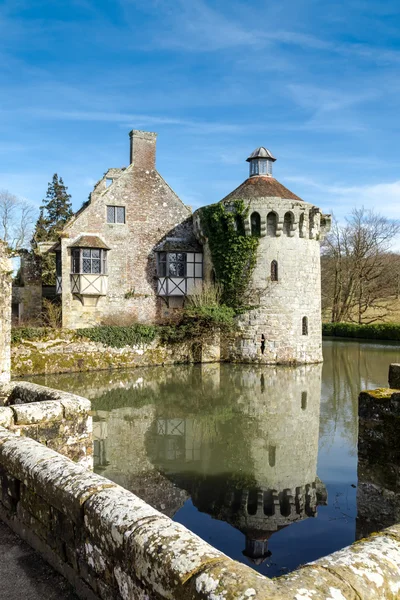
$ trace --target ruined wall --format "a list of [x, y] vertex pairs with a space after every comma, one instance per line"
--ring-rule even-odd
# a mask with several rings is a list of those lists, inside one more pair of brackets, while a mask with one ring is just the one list
[[19, 285], [12, 284], [12, 305], [18, 305], [18, 314], [13, 315], [17, 322], [39, 322], [42, 312], [42, 280], [41, 261], [39, 256], [27, 251], [20, 252], [20, 281]]
[[256, 573], [251, 569], [228, 558], [179, 524], [172, 521], [129, 492], [106, 479], [89, 471], [29, 438], [19, 438], [0, 426], [0, 517], [36, 549], [73, 584], [81, 598], [93, 600], [180, 599], [205, 600], [245, 598], [268, 600], [310, 598], [317, 600], [332, 598], [347, 600], [393, 599], [399, 597], [400, 555], [400, 526], [392, 527], [382, 533], [302, 568], [291, 574], [272, 581]]
[[10, 380], [10, 346], [11, 324], [11, 278], [12, 268], [7, 253], [5, 244], [0, 239], [0, 388]]
[[107, 347], [102, 344], [74, 338], [73, 332], [64, 332], [55, 330], [54, 336], [44, 340], [23, 340], [19, 343], [12, 346], [11, 357], [11, 369], [14, 377], [47, 373], [60, 373], [130, 368], [142, 366], [198, 362], [212, 362], [220, 360], [220, 352], [219, 339], [200, 342], [190, 341], [167, 345], [161, 344], [156, 340], [148, 344], [118, 348]]
[[93, 468], [92, 418], [89, 414], [91, 406], [89, 400], [73, 394], [56, 390], [26, 382], [12, 382], [5, 387], [4, 407], [0, 407], [0, 425], [19, 436], [29, 437], [55, 450], [88, 468]]

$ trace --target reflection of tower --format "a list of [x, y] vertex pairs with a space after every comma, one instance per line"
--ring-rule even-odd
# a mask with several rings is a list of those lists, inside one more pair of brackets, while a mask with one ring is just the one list
[[202, 413], [188, 417], [179, 417], [164, 409], [163, 415], [156, 418], [150, 437], [153, 441], [149, 447], [154, 462], [168, 477], [191, 493], [193, 502], [198, 509], [233, 525], [247, 536], [244, 554], [259, 564], [269, 555], [268, 541], [272, 534], [297, 521], [316, 515], [317, 505], [326, 502], [326, 490], [316, 475], [319, 431], [319, 411], [321, 376], [321, 365], [315, 365], [293, 368], [263, 368], [222, 366], [219, 374], [214, 373], [213, 380], [229, 400], [224, 410], [212, 404], [211, 394], [207, 414]]

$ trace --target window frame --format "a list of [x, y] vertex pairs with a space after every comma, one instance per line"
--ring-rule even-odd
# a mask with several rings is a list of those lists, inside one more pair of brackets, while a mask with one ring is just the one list
[[[188, 252], [184, 251], [171, 251], [165, 252], [157, 252], [157, 275], [159, 278], [164, 277], [181, 279], [182, 278], [188, 278], [187, 271], [187, 264], [196, 264], [195, 257], [195, 252], [194, 255], [193, 261], [188, 261]], [[181, 265], [183, 268], [183, 274], [171, 271], [171, 265]], [[172, 256], [176, 256], [181, 255], [185, 258], [177, 259], [179, 258], [171, 259]]]
[[[123, 205], [106, 205], [106, 220], [107, 224], [114, 225], [119, 225], [126, 224], [126, 207]], [[118, 221], [117, 219], [118, 209], [123, 209], [123, 221]], [[109, 209], [113, 209], [113, 216], [114, 220], [112, 221], [109, 220]]]
[[[71, 253], [71, 274], [76, 275], [99, 275], [97, 276], [107, 275], [107, 250], [96, 248], [81, 248], [72, 248]], [[85, 260], [90, 262], [90, 271], [84, 271], [83, 263]], [[94, 261], [99, 261], [99, 271], [93, 271], [93, 265]], [[100, 256], [96, 257], [92, 256], [92, 252], [98, 252]], [[90, 256], [84, 256], [84, 252], [89, 252]], [[79, 268], [77, 271], [76, 269], [78, 263]]]

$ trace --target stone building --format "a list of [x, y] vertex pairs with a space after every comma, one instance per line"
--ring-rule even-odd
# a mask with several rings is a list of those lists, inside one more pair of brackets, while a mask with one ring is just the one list
[[[330, 226], [330, 216], [322, 214], [317, 207], [304, 201], [277, 181], [272, 175], [274, 158], [270, 151], [262, 147], [255, 150], [248, 158], [250, 169], [249, 177], [237, 188], [220, 201], [231, 211], [236, 200], [243, 200], [248, 210], [244, 225], [245, 234], [259, 237], [256, 264], [250, 284], [254, 308], [243, 313], [238, 319], [240, 332], [235, 343], [228, 348], [226, 358], [270, 363], [310, 363], [322, 361], [320, 243]], [[195, 213], [195, 226], [200, 238], [204, 240], [205, 278], [212, 279], [212, 267], [207, 241], [202, 234], [201, 209]]]
[[[131, 134], [130, 164], [127, 168], [109, 169], [95, 187], [88, 201], [64, 228], [60, 241], [52, 250], [56, 252], [58, 293], [62, 293], [63, 325], [70, 329], [106, 322], [110, 324], [137, 321], [147, 323], [158, 322], [173, 315], [175, 309], [183, 306], [186, 298], [200, 282], [213, 282], [215, 276], [209, 244], [202, 227], [202, 208], [193, 215], [155, 169], [156, 134], [133, 130]], [[256, 263], [250, 283], [253, 306], [238, 317], [239, 335], [224, 347], [223, 357], [228, 360], [270, 363], [311, 363], [322, 361], [321, 336], [320, 241], [330, 226], [330, 217], [288, 190], [272, 176], [273, 155], [266, 148], [257, 148], [247, 160], [250, 164], [250, 177], [221, 201], [228, 212], [232, 210], [236, 200], [244, 201], [246, 216], [243, 223], [245, 235], [259, 238]]]
[[184, 267], [179, 251], [183, 244], [189, 253], [185, 257], [185, 263], [192, 259], [194, 270], [196, 262], [200, 265], [199, 277], [201, 278], [201, 249], [193, 234], [191, 220], [191, 211], [178, 197], [157, 171], [155, 166], [156, 146], [156, 133], [131, 131], [130, 164], [127, 168], [110, 168], [95, 186], [89, 200], [65, 226], [60, 241], [52, 250], [56, 252], [57, 276], [57, 291], [62, 294], [63, 327], [78, 328], [105, 322], [155, 322], [167, 314], [169, 308], [180, 306], [188, 285], [194, 284], [194, 278], [158, 278], [158, 274], [162, 275], [166, 267], [164, 260], [167, 250], [171, 259], [170, 270], [179, 276]]

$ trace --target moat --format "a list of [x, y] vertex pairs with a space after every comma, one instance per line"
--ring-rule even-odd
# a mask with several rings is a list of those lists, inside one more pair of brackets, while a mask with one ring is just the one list
[[83, 373], [31, 378], [35, 382], [88, 397], [93, 402], [95, 470], [130, 490], [234, 559], [244, 562], [271, 578], [350, 544], [363, 535], [363, 515], [357, 512], [357, 399], [359, 391], [387, 385], [388, 363], [400, 361], [399, 345], [325, 340], [324, 345], [324, 364], [292, 368], [218, 364], [146, 368], [124, 371]]

